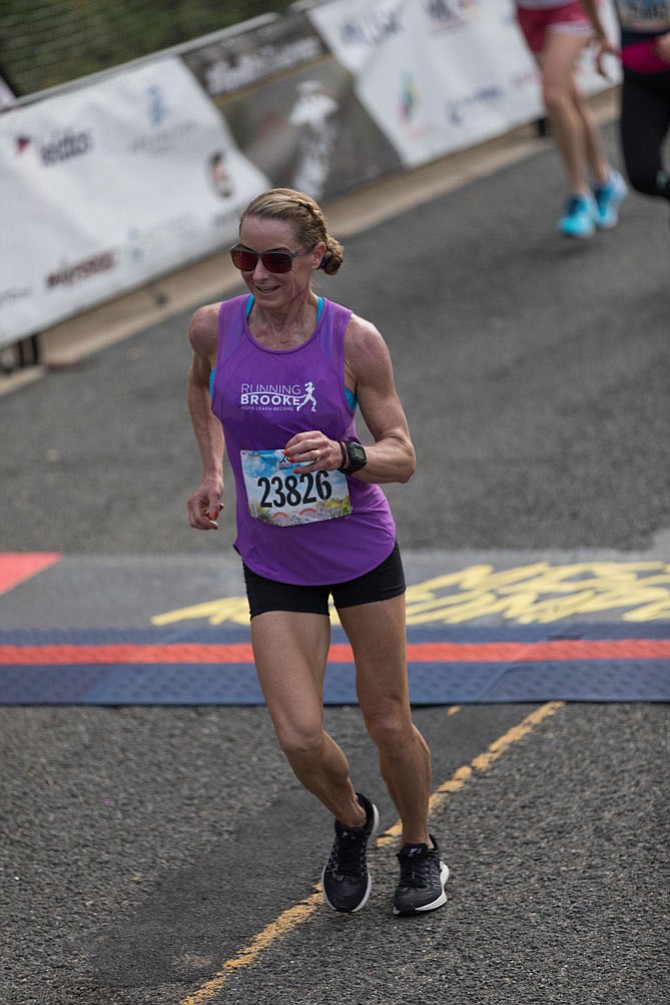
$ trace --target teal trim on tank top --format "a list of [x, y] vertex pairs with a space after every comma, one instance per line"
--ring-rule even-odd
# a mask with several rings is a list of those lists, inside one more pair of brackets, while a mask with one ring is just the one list
[[[355, 411], [357, 404], [357, 400], [355, 394], [346, 387], [345, 392], [347, 402], [351, 410]], [[322, 315], [324, 304], [324, 299], [319, 296], [317, 306], [317, 325]], [[210, 372], [209, 385], [210, 397], [213, 397], [213, 387], [216, 370], [214, 367]], [[247, 302], [245, 315], [248, 320], [255, 299], [252, 294]]]
[[[249, 318], [255, 299], [254, 295], [250, 295], [246, 306], [246, 310], [245, 315], [247, 319]], [[323, 310], [324, 302], [323, 298], [319, 296], [317, 306], [317, 325], [321, 318]]]

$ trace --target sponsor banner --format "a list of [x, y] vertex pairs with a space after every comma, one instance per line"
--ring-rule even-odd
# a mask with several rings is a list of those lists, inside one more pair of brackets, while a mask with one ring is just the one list
[[[403, 166], [413, 167], [491, 137], [543, 115], [537, 71], [516, 22], [513, 4], [508, 0], [339, 0], [310, 10], [309, 17], [340, 62], [354, 75], [356, 96], [399, 153]], [[608, 85], [596, 74], [589, 56], [582, 61], [581, 80], [589, 94]]]
[[239, 149], [276, 185], [298, 189], [321, 201], [350, 191], [401, 167], [401, 160], [391, 140], [356, 95], [356, 78], [344, 62], [336, 58], [305, 14], [294, 14], [244, 34], [219, 40], [182, 56], [223, 115]]
[[226, 124], [189, 71], [178, 58], [151, 62], [100, 82], [23, 107], [8, 110], [0, 119], [0, 170], [3, 192], [3, 226], [0, 230], [0, 347], [137, 286], [235, 239], [239, 212], [252, 196], [270, 185], [269, 179], [238, 150]]

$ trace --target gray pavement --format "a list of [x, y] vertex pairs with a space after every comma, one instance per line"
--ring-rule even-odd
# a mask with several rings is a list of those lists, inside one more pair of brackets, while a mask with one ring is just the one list
[[[264, 708], [0, 708], [2, 996], [11, 1005], [216, 1005], [223, 1001], [480, 1005], [670, 1002], [667, 959], [668, 888], [667, 707], [640, 704], [561, 704], [534, 726], [520, 727], [539, 708], [533, 704], [416, 709], [416, 720], [432, 746], [434, 790], [447, 786], [431, 821], [453, 871], [447, 908], [408, 925], [388, 914], [394, 873], [392, 844], [374, 852], [374, 893], [367, 911], [345, 919], [320, 908], [281, 938], [276, 919], [311, 894], [330, 842], [329, 821], [296, 783], [278, 754]], [[419, 473], [408, 486], [388, 488], [408, 564], [418, 578], [443, 555], [461, 552], [499, 562], [602, 556], [670, 562], [668, 343], [670, 244], [666, 207], [634, 196], [625, 204], [619, 228], [583, 245], [563, 243], [553, 232], [563, 189], [555, 156], [550, 149], [346, 239], [347, 267], [321, 290], [375, 321], [389, 341], [418, 453]], [[221, 558], [221, 586], [234, 586], [232, 499], [219, 535], [197, 535], [185, 525], [185, 500], [198, 480], [198, 463], [184, 405], [187, 310], [0, 400], [3, 441], [0, 476], [8, 501], [0, 531], [0, 551], [64, 551], [73, 579], [32, 607], [39, 579], [9, 592], [1, 608], [8, 625], [129, 626], [211, 586], [216, 556]], [[386, 829], [395, 821], [356, 709], [327, 709], [327, 726], [346, 748], [358, 786], [378, 801]], [[146, 585], [110, 589], [104, 571], [144, 557], [153, 574]], [[268, 948], [245, 966], [233, 962], [268, 925]], [[161, 586], [161, 557], [173, 578]], [[612, 129], [606, 139], [616, 160]]]

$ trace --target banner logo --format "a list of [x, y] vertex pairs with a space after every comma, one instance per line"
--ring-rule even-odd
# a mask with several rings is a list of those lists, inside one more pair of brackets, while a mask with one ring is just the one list
[[69, 286], [88, 279], [100, 273], [112, 270], [116, 265], [116, 258], [114, 252], [107, 251], [77, 263], [71, 266], [64, 266], [48, 275], [45, 280], [46, 287], [51, 289], [62, 286]]
[[481, 89], [468, 96], [447, 103], [445, 107], [445, 117], [451, 125], [459, 127], [465, 124], [466, 113], [474, 107], [481, 104], [488, 104], [503, 98], [504, 94], [500, 87], [492, 85]]
[[22, 287], [16, 287], [3, 290], [0, 290], [0, 307], [14, 303], [27, 298], [31, 293], [31, 288], [27, 286]]
[[409, 125], [414, 118], [418, 103], [418, 97], [416, 85], [413, 75], [408, 72], [402, 72], [400, 80], [399, 111], [400, 120], [403, 124]]
[[391, 4], [385, 9], [379, 8], [361, 16], [343, 21], [340, 27], [340, 39], [343, 46], [362, 46], [368, 48], [376, 48], [389, 37], [400, 33], [402, 29], [400, 13], [403, 4], [395, 2]]
[[234, 185], [231, 172], [228, 165], [226, 151], [220, 150], [212, 154], [208, 163], [208, 173], [211, 184], [218, 196], [224, 199], [230, 199], [234, 194]]
[[424, 10], [430, 24], [430, 30], [439, 31], [452, 28], [473, 20], [480, 15], [479, 0], [424, 0]]
[[147, 88], [148, 116], [150, 125], [156, 127], [160, 126], [170, 114], [169, 109], [164, 100], [162, 88], [156, 85], [153, 85]]
[[42, 141], [31, 136], [21, 134], [15, 138], [16, 153], [20, 157], [29, 147], [36, 145], [42, 162], [47, 168], [87, 154], [93, 149], [93, 140], [90, 130], [75, 131], [70, 129], [66, 129], [60, 133], [55, 133], [52, 138], [47, 141]]
[[151, 85], [144, 91], [144, 97], [147, 120], [151, 131], [135, 138], [130, 145], [130, 152], [135, 153], [147, 153], [151, 155], [171, 154], [174, 150], [175, 146], [192, 134], [196, 127], [193, 120], [184, 118], [173, 122], [175, 113], [164, 97], [164, 89], [157, 85]]
[[167, 252], [168, 256], [177, 244], [183, 248], [192, 247], [198, 240], [198, 221], [192, 213], [185, 212], [142, 227], [132, 226], [127, 230], [127, 253], [131, 261], [136, 264], [150, 258], [156, 261], [163, 261]]
[[40, 146], [40, 152], [44, 165], [49, 166], [67, 161], [75, 157], [84, 156], [94, 147], [90, 131], [75, 132], [66, 130], [61, 136], [50, 142]]
[[221, 45], [218, 55], [209, 62], [210, 50], [206, 51], [206, 61], [201, 53], [193, 57], [185, 56], [185, 61], [203, 82], [210, 97], [222, 96], [258, 83], [277, 73], [285, 73], [324, 57], [325, 51], [322, 42], [314, 33], [299, 37], [273, 40], [269, 39], [255, 49], [244, 49], [238, 44], [235, 50], [228, 52]]

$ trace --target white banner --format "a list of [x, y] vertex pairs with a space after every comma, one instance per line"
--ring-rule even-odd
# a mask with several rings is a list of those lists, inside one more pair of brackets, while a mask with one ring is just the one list
[[179, 59], [152, 62], [89, 86], [5, 113], [0, 119], [0, 175], [4, 224], [0, 229], [0, 346], [8, 344], [205, 254], [235, 239], [239, 211], [254, 194], [270, 186], [270, 181], [239, 152], [222, 117]]
[[[356, 93], [363, 106], [394, 145], [406, 167], [414, 167], [489, 138], [543, 115], [536, 65], [517, 26], [513, 0], [337, 0], [309, 11], [309, 16], [340, 62], [356, 77]], [[609, 85], [596, 75], [591, 59], [585, 55], [580, 80], [589, 94]]]

